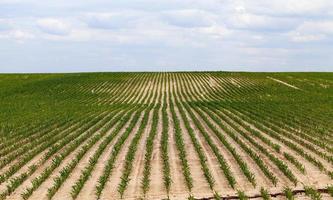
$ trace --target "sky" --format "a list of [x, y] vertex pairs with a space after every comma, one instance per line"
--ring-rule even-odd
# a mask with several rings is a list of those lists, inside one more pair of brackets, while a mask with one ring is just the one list
[[75, 72], [98, 71], [200, 71], [204, 70], [225, 71], [333, 71], [333, 0], [327, 0], [142, 0], [0, 0], [0, 73], [35, 72]]

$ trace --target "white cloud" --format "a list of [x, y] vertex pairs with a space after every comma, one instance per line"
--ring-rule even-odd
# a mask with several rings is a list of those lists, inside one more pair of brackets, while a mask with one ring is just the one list
[[23, 30], [10, 30], [6, 31], [0, 32], [0, 39], [7, 39], [14, 40], [20, 42], [22, 42], [29, 39], [34, 39], [35, 37], [33, 33]]
[[229, 7], [244, 7], [252, 13], [283, 17], [290, 16], [300, 17], [309, 16], [320, 16], [327, 15], [332, 13], [333, 3], [331, 0], [272, 0], [268, 1], [266, 0], [246, 1], [240, 0], [227, 0]]
[[325, 21], [306, 21], [303, 23], [298, 27], [297, 27], [296, 31], [300, 32], [315, 33], [333, 34], [333, 20], [331, 21], [327, 20]]
[[[139, 65], [146, 65], [152, 63], [174, 66], [195, 63], [214, 65], [246, 65], [250, 62], [254, 65], [268, 65], [275, 62], [285, 64], [308, 63], [299, 59], [304, 55], [322, 55], [320, 61], [327, 57], [325, 53], [333, 51], [330, 45], [333, 37], [333, 0], [327, 0], [223, 0], [172, 0], [168, 1], [152, 0], [124, 0], [120, 1], [98, 0], [87, 0], [83, 2], [78, 0], [39, 1], [35, 0], [0, 0], [0, 47], [13, 44], [13, 40], [19, 41], [32, 40], [21, 46], [32, 52], [39, 47], [51, 48], [55, 46], [59, 49], [63, 48], [64, 54], [75, 61], [76, 57], [71, 57], [76, 48], [85, 49], [96, 47], [94, 54], [102, 62], [111, 57], [122, 57], [121, 65], [132, 64], [129, 60], [133, 59]], [[315, 53], [303, 52], [296, 54], [291, 53], [306, 47]], [[105, 54], [99, 56], [98, 50], [100, 46], [105, 46]], [[82, 50], [82, 59], [89, 53]], [[83, 63], [88, 60], [83, 59], [76, 62]], [[108, 54], [113, 47], [112, 56]], [[312, 64], [319, 60], [314, 58]], [[68, 50], [69, 46], [74, 48]]]
[[87, 23], [87, 25], [93, 28], [106, 29], [116, 29], [127, 28], [130, 26], [135, 26], [137, 21], [141, 18], [145, 17], [145, 13], [143, 12], [128, 10], [122, 10], [124, 11], [110, 12], [88, 13], [83, 16], [83, 20]]
[[9, 20], [3, 19], [0, 18], [0, 31], [4, 31], [8, 30], [12, 28], [12, 24]]
[[219, 25], [213, 25], [215, 26], [204, 27], [198, 30], [200, 31], [200, 32], [210, 36], [215, 39], [224, 39], [229, 36], [233, 33], [233, 31], [226, 28], [226, 27]]
[[324, 14], [330, 10], [332, 8], [333, 4], [331, 0], [314, 0], [316, 1], [310, 0], [275, 0], [272, 5], [276, 12], [288, 14], [303, 15], [320, 15]]
[[327, 20], [325, 21], [305, 21], [294, 30], [289, 33], [289, 35], [292, 41], [299, 42], [308, 42], [319, 41], [332, 38], [333, 36], [333, 21], [329, 21]]
[[71, 29], [69, 23], [63, 20], [51, 18], [44, 18], [46, 19], [41, 19], [37, 20], [37, 24], [40, 30], [48, 34], [57, 35], [66, 35], [70, 33]]
[[83, 15], [82, 19], [87, 25], [86, 29], [83, 30], [91, 35], [90, 40], [102, 40], [109, 41], [115, 44], [147, 45], [174, 46], [207, 46], [207, 41], [216, 39], [221, 40], [230, 32], [224, 25], [217, 25], [217, 15], [197, 9], [188, 9], [186, 10], [170, 10], [161, 12], [124, 10], [115, 12], [89, 13]]
[[286, 18], [270, 17], [271, 16], [253, 14], [244, 11], [240, 12], [237, 12], [227, 17], [226, 22], [228, 26], [228, 27], [238, 29], [245, 29], [255, 31], [284, 31], [292, 29], [296, 25], [296, 21], [290, 18]]
[[295, 42], [307, 42], [320, 41], [326, 39], [326, 36], [322, 34], [305, 34], [297, 33], [298, 32], [291, 34], [291, 40]]
[[216, 23], [217, 16], [216, 15], [202, 10], [194, 9], [189, 9], [185, 10], [175, 10], [163, 12], [161, 15], [162, 20], [171, 25], [187, 28], [202, 27], [208, 27]]
[[20, 30], [16, 30], [9, 32], [10, 37], [11, 37], [17, 40], [21, 40], [32, 39], [34, 38], [34, 35], [31, 33], [26, 31]]

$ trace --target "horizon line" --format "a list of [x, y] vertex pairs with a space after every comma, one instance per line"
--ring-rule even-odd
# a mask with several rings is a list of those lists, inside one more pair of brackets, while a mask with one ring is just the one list
[[236, 73], [333, 73], [333, 71], [309, 71], [311, 70], [305, 71], [258, 71], [252, 70], [254, 71], [248, 70], [249, 71], [243, 70], [172, 70], [168, 71], [162, 70], [151, 71], [147, 70], [137, 71], [123, 70], [125, 71], [73, 71], [53, 72], [0, 72], [0, 75], [23, 74], [87, 74], [92, 73], [90, 74], [99, 73], [188, 73], [193, 72], [191, 73], [215, 72]]

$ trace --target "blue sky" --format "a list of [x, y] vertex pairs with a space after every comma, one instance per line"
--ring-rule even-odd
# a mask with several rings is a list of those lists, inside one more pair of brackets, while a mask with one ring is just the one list
[[68, 72], [91, 71], [166, 71], [189, 70], [231, 70], [254, 71], [333, 71], [333, 0], [215, 0], [120, 0], [46, 0], [42, 1], [32, 0], [0, 0], [0, 72]]

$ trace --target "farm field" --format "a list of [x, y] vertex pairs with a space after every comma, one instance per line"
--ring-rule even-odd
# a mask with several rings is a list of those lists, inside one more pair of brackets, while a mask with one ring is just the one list
[[252, 73], [230, 72], [206, 72], [150, 73], [92, 73], [70, 74], [0, 74], [0, 199], [84, 199], [247, 199], [293, 199], [333, 199], [333, 73]]

